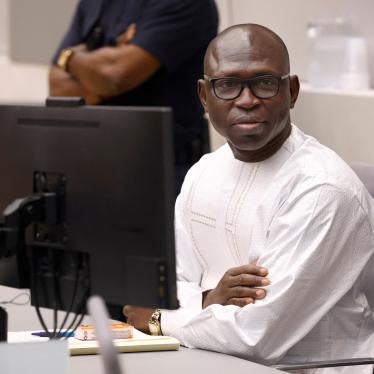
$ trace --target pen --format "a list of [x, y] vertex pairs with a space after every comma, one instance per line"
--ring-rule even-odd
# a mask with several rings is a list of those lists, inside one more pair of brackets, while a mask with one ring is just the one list
[[[35, 336], [42, 337], [49, 337], [49, 333], [48, 333], [44, 331], [38, 331], [36, 332], [32, 332], [31, 334]], [[74, 336], [74, 332], [72, 331], [68, 331], [70, 332], [64, 331], [66, 332], [61, 332], [59, 333], [59, 337], [72, 337]]]

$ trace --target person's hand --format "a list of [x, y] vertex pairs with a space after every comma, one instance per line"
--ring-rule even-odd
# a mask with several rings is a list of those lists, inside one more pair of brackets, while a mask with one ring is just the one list
[[87, 45], [85, 43], [81, 43], [81, 44], [76, 45], [70, 48], [71, 49], [75, 52], [77, 53], [80, 52], [88, 52]]
[[102, 103], [103, 99], [100, 97], [92, 93], [85, 91], [84, 95], [85, 103], [88, 105], [98, 105]]
[[136, 25], [137, 24], [133, 23], [129, 25], [125, 31], [116, 38], [116, 46], [129, 44], [136, 34]]
[[127, 323], [131, 324], [133, 326], [137, 329], [145, 333], [150, 334], [148, 323], [155, 309], [146, 308], [128, 305], [123, 306], [123, 313], [127, 318]]
[[248, 304], [254, 303], [256, 299], [263, 299], [266, 294], [266, 290], [256, 287], [266, 286], [270, 284], [270, 280], [266, 277], [268, 273], [267, 269], [257, 266], [254, 264], [250, 264], [232, 268], [227, 271], [214, 289], [204, 292], [203, 297], [203, 309], [212, 304], [233, 305], [242, 307]]

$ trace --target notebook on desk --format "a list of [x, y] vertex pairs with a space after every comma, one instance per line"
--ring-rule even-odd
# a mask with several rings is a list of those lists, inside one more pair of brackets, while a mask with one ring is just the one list
[[[163, 351], [178, 350], [181, 343], [177, 339], [167, 336], [151, 336], [143, 333], [137, 330], [134, 330], [134, 337], [126, 339], [115, 339], [114, 343], [119, 352]], [[71, 355], [84, 355], [97, 354], [98, 352], [99, 346], [97, 341], [89, 341], [79, 340], [71, 336], [68, 340], [68, 348]], [[8, 343], [29, 342], [34, 342], [48, 341], [48, 338], [32, 335], [32, 331], [23, 331], [19, 332], [8, 332]]]

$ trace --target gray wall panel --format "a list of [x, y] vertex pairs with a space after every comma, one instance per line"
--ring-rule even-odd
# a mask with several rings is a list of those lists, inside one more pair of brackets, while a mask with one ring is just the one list
[[78, 0], [9, 0], [10, 21], [9, 25], [10, 29], [10, 40], [9, 51], [11, 59], [16, 62], [22, 62], [48, 64], [57, 46], [68, 27], [74, 10]]

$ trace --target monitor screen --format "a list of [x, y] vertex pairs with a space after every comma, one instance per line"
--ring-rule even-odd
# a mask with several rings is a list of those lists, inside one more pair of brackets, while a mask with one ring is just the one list
[[[70, 303], [74, 293], [77, 300], [92, 294], [101, 295], [107, 303], [169, 308], [177, 308], [173, 217], [174, 203], [173, 148], [172, 143], [172, 114], [170, 108], [81, 106], [73, 107], [49, 106], [7, 106], [0, 106], [0, 210], [3, 214], [3, 226], [0, 253], [0, 284], [11, 286], [31, 288], [32, 301], [40, 306], [68, 310], [78, 309]], [[8, 244], [15, 237], [8, 238], [3, 235], [10, 226], [17, 235], [13, 244]]]

